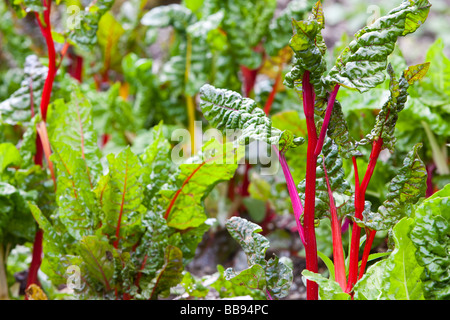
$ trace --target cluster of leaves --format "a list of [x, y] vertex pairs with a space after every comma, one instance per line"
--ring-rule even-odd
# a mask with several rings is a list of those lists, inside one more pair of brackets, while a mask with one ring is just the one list
[[[56, 211], [45, 214], [36, 204], [31, 204], [32, 213], [44, 232], [44, 259], [42, 269], [56, 285], [67, 283], [67, 267], [79, 266], [83, 281], [76, 290], [82, 297], [91, 298], [96, 297], [103, 298], [132, 297], [138, 299], [155, 299], [160, 295], [167, 294], [169, 289], [181, 281], [183, 268], [194, 256], [195, 250], [203, 235], [211, 225], [204, 212], [202, 201], [214, 185], [220, 181], [230, 179], [237, 167], [235, 163], [217, 164], [212, 159], [220, 158], [223, 153], [199, 163], [194, 158], [174, 168], [170, 157], [171, 145], [164, 137], [162, 124], [153, 128], [149, 144], [141, 154], [135, 154], [129, 147], [116, 154], [109, 154], [104, 169], [101, 164], [96, 135], [93, 124], [92, 106], [75, 86], [71, 103], [67, 104], [62, 100], [55, 100], [49, 113], [48, 130], [53, 152], [51, 159], [55, 165], [57, 174]], [[210, 145], [203, 150], [202, 156], [222, 146]]]
[[[371, 270], [353, 289], [351, 296], [355, 299], [368, 298], [366, 290], [372, 290], [376, 276], [378, 294], [370, 295], [369, 299], [402, 299], [429, 298], [434, 286], [440, 287], [439, 281], [447, 282], [441, 264], [432, 270], [441, 277], [424, 289], [421, 281], [432, 277], [423, 271], [423, 259], [414, 253], [421, 250], [419, 245], [415, 246], [409, 237], [410, 225], [414, 223], [414, 209], [422, 200], [425, 195], [427, 174], [425, 165], [418, 155], [422, 144], [416, 144], [405, 157], [403, 163], [392, 175], [385, 201], [374, 205], [365, 200], [362, 220], [354, 217], [355, 205], [355, 195], [346, 179], [344, 160], [350, 157], [364, 157], [366, 151], [361, 147], [369, 143], [375, 145], [380, 140], [379, 152], [384, 148], [394, 153], [396, 139], [394, 134], [400, 111], [404, 110], [408, 95], [407, 89], [424, 77], [430, 66], [430, 62], [406, 68], [398, 80], [388, 58], [394, 51], [397, 38], [413, 32], [427, 19], [430, 5], [427, 1], [403, 1], [401, 5], [355, 34], [355, 39], [347, 45], [336, 59], [336, 64], [326, 73], [326, 48], [321, 33], [324, 26], [324, 18], [320, 2], [315, 5], [311, 16], [306, 20], [293, 22], [294, 34], [289, 43], [295, 54], [292, 68], [285, 78], [285, 85], [294, 87], [300, 94], [304, 88], [302, 78], [305, 72], [311, 73], [309, 80], [316, 93], [316, 123], [321, 124], [331, 87], [335, 85], [357, 90], [359, 96], [379, 86], [387, 86], [389, 95], [375, 117], [372, 131], [358, 142], [353, 138], [340, 104], [336, 99], [328, 130], [328, 138], [317, 161], [315, 212], [317, 221], [330, 214], [330, 209], [336, 206], [340, 221], [348, 217], [357, 225], [366, 228], [368, 233], [372, 230], [389, 230], [395, 249], [388, 259], [381, 261], [375, 277], [369, 280]], [[280, 145], [280, 149], [289, 149], [291, 145], [279, 142], [279, 129], [274, 129], [264, 114], [250, 110], [246, 106], [254, 106], [255, 102], [248, 99], [243, 101], [235, 93], [205, 85], [201, 90], [201, 106], [206, 118], [219, 129], [245, 129], [243, 137]], [[334, 279], [333, 263], [324, 257], [333, 277], [327, 279], [308, 271], [302, 272], [306, 278], [319, 284], [321, 297], [334, 299], [351, 298]], [[305, 180], [299, 184], [300, 197], [305, 200]], [[386, 68], [390, 77], [389, 82], [384, 82]], [[443, 253], [447, 244], [436, 244]], [[331, 204], [330, 192], [339, 204]], [[424, 86], [425, 80], [415, 90]], [[367, 184], [371, 176], [364, 179]], [[405, 257], [410, 257], [409, 261], [404, 261]], [[265, 126], [264, 131], [258, 125]]]
[[[56, 59], [59, 64], [45, 126], [52, 154], [43, 167], [34, 164], [37, 142], [42, 132], [39, 106], [49, 68], [32, 51], [32, 38], [15, 32], [16, 22], [37, 29], [23, 18], [33, 11], [42, 20], [46, 2], [24, 0], [0, 6], [0, 15], [5, 21], [0, 28], [0, 39], [4, 39], [0, 53], [0, 95], [0, 276], [9, 252], [18, 244], [31, 243], [38, 228], [44, 230], [44, 259], [41, 268], [54, 285], [67, 284], [74, 270], [83, 276], [73, 287], [80, 298], [127, 299], [158, 299], [180, 283], [191, 296], [204, 297], [208, 291], [184, 268], [194, 257], [198, 243], [215, 222], [207, 216], [204, 201], [218, 183], [233, 178], [243, 155], [242, 145], [258, 140], [277, 147], [288, 161], [302, 202], [305, 198], [306, 121], [292, 106], [298, 105], [296, 93], [302, 91], [302, 76], [307, 70], [316, 93], [315, 122], [321, 124], [333, 85], [343, 86], [335, 102], [322, 152], [317, 159], [316, 206], [317, 236], [327, 223], [322, 218], [331, 217], [329, 188], [332, 192], [340, 221], [348, 218], [365, 229], [389, 232], [393, 249], [388, 258], [374, 264], [354, 288], [353, 299], [448, 299], [448, 209], [448, 186], [424, 201], [426, 173], [435, 162], [433, 181], [436, 190], [448, 183], [448, 163], [443, 148], [450, 134], [448, 126], [450, 97], [449, 60], [443, 53], [443, 41], [437, 40], [427, 52], [426, 63], [408, 68], [396, 44], [397, 39], [415, 31], [426, 19], [429, 9], [428, 0], [406, 0], [390, 13], [356, 33], [352, 43], [343, 38], [343, 44], [334, 55], [336, 64], [328, 70], [328, 52], [322, 33], [326, 23], [320, 1], [292, 0], [282, 12], [276, 12], [277, 1], [190, 0], [145, 11], [146, 1], [131, 0], [121, 3], [120, 11], [113, 8], [114, 0], [96, 0], [84, 6], [78, 1], [53, 5], [70, 24], [52, 32], [57, 49], [69, 45]], [[269, 243], [254, 222], [232, 217], [225, 225], [247, 255], [248, 269], [238, 271], [218, 266], [218, 277], [208, 285], [224, 297], [248, 295], [256, 299], [287, 297], [293, 277], [291, 262], [275, 257], [265, 258]], [[196, 94], [200, 94], [199, 108], [210, 125], [224, 131], [231, 129], [242, 131], [237, 145], [208, 144], [176, 165], [170, 160], [175, 150], [168, 139], [175, 126], [191, 127], [196, 115]], [[293, 211], [283, 179], [255, 175], [250, 175], [249, 195], [242, 200], [252, 219], [262, 221], [269, 207], [280, 213]], [[352, 155], [359, 157], [359, 164], [370, 162], [366, 146], [381, 138], [392, 155], [386, 162], [379, 161], [368, 190], [362, 219], [355, 218], [355, 191], [350, 187]], [[333, 278], [330, 246], [319, 247], [330, 271], [330, 278], [304, 271], [305, 278], [319, 283], [321, 299], [350, 298]], [[263, 107], [272, 91], [276, 94], [270, 114]], [[66, 10], [72, 3], [80, 9], [76, 21]], [[269, 76], [254, 84], [247, 72]], [[72, 79], [76, 61], [83, 61], [84, 69]], [[171, 41], [162, 43], [160, 34]], [[330, 243], [327, 232], [323, 243]], [[398, 76], [394, 70], [406, 70]]]

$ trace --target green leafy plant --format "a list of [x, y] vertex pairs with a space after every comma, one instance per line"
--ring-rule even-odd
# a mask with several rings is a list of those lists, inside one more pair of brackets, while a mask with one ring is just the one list
[[[178, 4], [158, 5], [141, 0], [113, 1], [19, 1], [0, 3], [0, 40], [0, 299], [76, 298], [81, 299], [155, 299], [170, 297], [193, 299], [248, 297], [255, 299], [289, 299], [295, 278], [303, 276], [307, 299], [448, 299], [448, 223], [445, 210], [448, 200], [448, 165], [449, 59], [445, 56], [443, 40], [439, 39], [428, 49], [424, 63], [408, 66], [397, 41], [425, 24], [431, 4], [426, 0], [403, 0], [398, 6], [349, 37], [345, 33], [331, 51], [324, 32], [329, 22], [319, 1], [293, 0], [286, 4], [274, 0], [254, 1], [185, 0]], [[218, 263], [215, 275], [197, 274], [191, 264], [212, 245], [231, 251], [240, 247], [247, 258], [247, 266]], [[208, 124], [226, 134], [209, 142], [198, 127]], [[270, 255], [288, 242], [302, 248]], [[173, 145], [180, 127], [190, 134]], [[257, 158], [264, 151], [273, 155], [269, 164]], [[265, 176], [257, 170], [278, 167], [282, 169]], [[223, 235], [231, 235], [230, 244], [220, 245]], [[298, 270], [299, 260], [306, 258], [306, 270]], [[66, 285], [74, 295], [59, 291]], [[239, 134], [228, 140], [227, 131]], [[237, 261], [234, 250], [228, 257]]]
[[[363, 276], [375, 235], [378, 230], [389, 230], [403, 217], [409, 208], [425, 196], [426, 168], [418, 156], [419, 144], [406, 157], [402, 167], [390, 184], [386, 201], [378, 208], [378, 213], [373, 214], [370, 202], [366, 201], [366, 192], [382, 150], [387, 149], [393, 152], [395, 141], [394, 129], [400, 113], [404, 108], [408, 94], [407, 90], [413, 83], [423, 78], [429, 67], [429, 63], [408, 67], [398, 78], [388, 60], [389, 55], [393, 52], [397, 38], [413, 32], [426, 20], [431, 5], [426, 1], [403, 1], [400, 6], [356, 33], [353, 41], [346, 46], [336, 60], [336, 64], [326, 74], [326, 47], [321, 34], [325, 24], [321, 3], [317, 1], [308, 20], [293, 21], [294, 34], [289, 43], [295, 55], [292, 70], [286, 75], [284, 83], [298, 91], [302, 99], [307, 129], [307, 139], [306, 178], [299, 186], [304, 204], [304, 209], [292, 184], [288, 166], [284, 158], [280, 157], [297, 223], [306, 253], [307, 299], [318, 299], [318, 285], [332, 286], [321, 293], [324, 298], [340, 290], [339, 297], [354, 297], [357, 281]], [[300, 141], [301, 138], [287, 139], [284, 131], [279, 139], [279, 130], [272, 128], [271, 122], [252, 107], [256, 102], [245, 100], [231, 92], [213, 88], [206, 84], [201, 91], [202, 109], [206, 118], [219, 129], [243, 129], [242, 139], [259, 139], [273, 144], [278, 143], [283, 153], [292, 146], [288, 141]], [[374, 127], [362, 140], [356, 141], [350, 136], [347, 124], [340, 105], [336, 98], [340, 87], [356, 90], [363, 93], [383, 83], [386, 69], [390, 77], [389, 86], [390, 95], [377, 115]], [[328, 215], [332, 224], [334, 271], [335, 281], [323, 281], [312, 275], [318, 273], [318, 262], [315, 229], [316, 222]], [[341, 222], [348, 215], [353, 221], [352, 232], [348, 262], [346, 267], [341, 237]], [[358, 149], [368, 144], [372, 146], [366, 171], [360, 181], [357, 159], [364, 154]], [[354, 166], [355, 186], [353, 190], [346, 181], [341, 158], [351, 158]], [[361, 265], [358, 261], [361, 237], [361, 226], [366, 230], [366, 242]], [[335, 200], [338, 195], [341, 202], [338, 208]]]

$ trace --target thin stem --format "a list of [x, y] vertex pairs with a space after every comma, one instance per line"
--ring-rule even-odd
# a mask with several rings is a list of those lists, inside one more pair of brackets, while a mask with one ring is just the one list
[[54, 43], [52, 36], [51, 29], [50, 15], [51, 11], [51, 1], [46, 5], [43, 14], [45, 26], [41, 23], [39, 15], [36, 11], [35, 14], [42, 33], [46, 41], [48, 52], [48, 72], [44, 86], [40, 105], [42, 118], [46, 122], [47, 111], [49, 103], [55, 76], [56, 72], [56, 55]]
[[51, 151], [50, 144], [46, 127], [46, 124], [43, 122], [41, 122], [36, 125], [37, 132], [40, 139], [43, 150], [52, 178], [54, 185], [55, 191], [56, 189], [56, 177], [53, 164], [51, 160], [50, 159]]
[[280, 69], [278, 73], [277, 74], [274, 85], [273, 85], [271, 93], [270, 93], [268, 98], [264, 107], [264, 111], [266, 115], [269, 115], [272, 105], [278, 89], [279, 83], [281, 82], [282, 76], [282, 70], [280, 65]]
[[358, 280], [361, 279], [364, 274], [368, 259], [371, 249], [376, 233], [376, 230], [370, 230], [367, 237], [363, 254], [361, 262]]
[[31, 284], [36, 284], [38, 283], [38, 279], [37, 274], [41, 264], [42, 258], [42, 246], [43, 234], [43, 230], [39, 229], [36, 233], [34, 243], [32, 256], [32, 260], [30, 265], [26, 287], [28, 288]]
[[[355, 193], [355, 219], [363, 219], [362, 214], [364, 210], [365, 200], [365, 194], [370, 180], [373, 174], [383, 143], [383, 139], [381, 137], [373, 143], [368, 166], [362, 182]], [[349, 274], [346, 292], [350, 292], [357, 281], [358, 275], [358, 268], [360, 236], [361, 228], [355, 223], [353, 226], [352, 232], [349, 267]], [[356, 164], [356, 160], [354, 160], [354, 165]], [[358, 176], [355, 172], [355, 178]]]
[[[48, 61], [49, 61], [47, 77], [45, 81], [41, 99], [41, 103], [40, 107], [42, 119], [45, 125], [46, 117], [56, 71], [56, 55], [54, 43], [51, 32], [50, 14], [51, 12], [51, 0], [43, 2], [45, 7], [43, 14], [45, 26], [41, 23], [39, 14], [36, 11], [35, 14], [38, 24], [45, 39], [48, 51]], [[27, 283], [27, 287], [38, 282], [37, 273], [40, 267], [42, 259], [42, 250], [43, 232], [40, 228], [36, 233], [33, 248], [32, 261], [29, 270]], [[36, 140], [36, 145], [35, 164], [42, 166], [43, 164], [42, 160], [44, 151], [45, 151], [44, 147], [49, 147], [48, 137], [38, 133]], [[55, 182], [55, 178], [52, 167], [49, 162], [50, 169], [52, 172], [53, 181]], [[46, 143], [42, 143], [42, 139], [46, 139]], [[46, 135], [46, 130], [44, 134]]]
[[[317, 134], [314, 119], [314, 91], [309, 79], [309, 71], [305, 71], [303, 77], [302, 86], [303, 84], [303, 106], [306, 119], [308, 136], [307, 156], [306, 175], [304, 221], [306, 264], [307, 270], [317, 273], [318, 269], [317, 246], [315, 232], [315, 204], [316, 182], [316, 174], [317, 156], [315, 156], [315, 151], [317, 144]], [[318, 300], [318, 285], [313, 281], [307, 280], [307, 300]]]
[[335, 278], [343, 290], [345, 290], [347, 285], [346, 282], [346, 277], [345, 262], [342, 241], [341, 228], [341, 224], [338, 218], [337, 214], [337, 210], [331, 188], [324, 159], [323, 162], [323, 166], [327, 187], [330, 205], [330, 210], [332, 230], [333, 254], [334, 263], [335, 267]]
[[324, 119], [321, 130], [316, 147], [314, 154], [317, 156], [320, 154], [323, 147], [323, 144], [330, 120], [333, 108], [340, 85], [336, 84], [330, 97], [329, 98], [327, 107]]
[[[194, 130], [195, 132], [195, 104], [194, 97], [186, 93], [185, 94], [187, 106], [188, 122], [189, 131], [191, 138], [191, 156], [196, 152]], [[189, 81], [189, 76], [191, 67], [192, 45], [192, 41], [190, 36], [188, 34], [187, 39], [186, 60], [185, 75], [184, 73], [185, 88]]]
[[275, 151], [278, 156], [280, 164], [282, 168], [286, 182], [292, 205], [299, 235], [304, 246], [306, 246], [306, 244], [303, 226], [302, 226], [300, 221], [302, 215], [304, 211], [297, 189], [285, 157], [284, 153], [279, 151], [277, 147], [273, 146]]

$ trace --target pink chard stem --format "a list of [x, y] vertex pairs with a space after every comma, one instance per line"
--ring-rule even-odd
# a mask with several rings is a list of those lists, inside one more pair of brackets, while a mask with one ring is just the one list
[[284, 174], [291, 202], [294, 213], [298, 231], [303, 245], [305, 245], [305, 238], [303, 226], [301, 224], [300, 220], [304, 210], [294, 181], [288, 165], [285, 157], [285, 153], [279, 151], [277, 147], [273, 147], [277, 154]]

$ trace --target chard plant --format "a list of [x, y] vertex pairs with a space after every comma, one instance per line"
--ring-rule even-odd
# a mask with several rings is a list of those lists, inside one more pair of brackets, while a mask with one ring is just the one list
[[[418, 154], [421, 145], [416, 145], [406, 158], [402, 167], [390, 184], [386, 201], [374, 212], [365, 197], [366, 192], [382, 150], [394, 151], [395, 137], [394, 132], [399, 113], [403, 110], [408, 94], [408, 87], [423, 78], [429, 67], [429, 62], [409, 67], [398, 75], [387, 61], [395, 47], [397, 39], [415, 31], [426, 21], [431, 4], [427, 1], [415, 1], [405, 0], [399, 6], [356, 33], [353, 40], [345, 47], [337, 58], [334, 66], [327, 70], [325, 54], [327, 49], [321, 33], [325, 26], [325, 19], [320, 1], [316, 3], [308, 20], [292, 21], [294, 33], [289, 43], [295, 55], [291, 71], [285, 75], [284, 84], [296, 90], [301, 98], [307, 130], [307, 137], [295, 137], [291, 132], [278, 130], [254, 101], [235, 92], [206, 85], [201, 88], [201, 108], [206, 119], [218, 129], [239, 129], [243, 131], [240, 141], [261, 140], [275, 147], [284, 173], [300, 237], [305, 248], [306, 259], [307, 299], [314, 300], [319, 299], [319, 284], [324, 292], [332, 291], [339, 297], [353, 297], [355, 286], [363, 276], [376, 232], [382, 230], [389, 230], [408, 213], [407, 207], [419, 201], [425, 194], [426, 169]], [[367, 92], [384, 82], [386, 70], [389, 76], [389, 96], [377, 115], [374, 127], [360, 142], [351, 136], [337, 96], [339, 89], [355, 90], [361, 93]], [[318, 272], [318, 254], [315, 231], [316, 223], [326, 217], [330, 218], [333, 243], [333, 282], [323, 280], [316, 276]], [[292, 152], [307, 139], [306, 176], [296, 189], [285, 158], [285, 152]], [[342, 245], [341, 228], [343, 219], [352, 219], [352, 230], [350, 248], [346, 262]], [[355, 180], [353, 189], [346, 180], [342, 165], [342, 158], [352, 160]], [[364, 154], [360, 150], [367, 145], [371, 146], [369, 161], [363, 177], [358, 169], [358, 158]], [[363, 260], [359, 261], [362, 227], [366, 232]], [[335, 198], [343, 199], [338, 207]]]
[[[309, 299], [449, 299], [449, 215], [448, 160], [443, 146], [448, 143], [449, 61], [443, 52], [443, 41], [437, 40], [428, 51], [425, 63], [408, 67], [396, 47], [397, 39], [415, 31], [426, 21], [430, 6], [427, 0], [404, 0], [399, 6], [356, 33], [352, 42], [343, 37], [342, 44], [335, 47], [335, 63], [327, 67], [329, 53], [321, 33], [326, 24], [321, 2], [294, 0], [277, 12], [277, 1], [191, 0], [147, 10], [146, 0], [74, 2], [80, 9], [76, 18], [67, 11], [69, 2], [19, 0], [0, 5], [2, 47], [0, 57], [0, 299], [10, 298], [15, 266], [8, 262], [17, 257], [13, 249], [20, 244], [31, 248], [25, 299], [67, 298], [56, 289], [64, 285], [73, 290], [76, 299], [156, 299], [173, 296], [203, 299], [214, 289], [221, 298], [249, 296], [254, 299], [286, 299], [296, 275], [290, 257], [269, 256], [268, 225], [279, 211], [292, 212], [299, 237], [305, 249], [306, 268], [302, 273]], [[186, 270], [205, 234], [223, 227], [241, 247], [247, 259], [247, 268], [217, 266], [217, 273], [207, 277], [207, 284]], [[279, 161], [284, 181], [252, 175], [261, 164], [242, 163], [251, 157], [244, 147], [255, 141], [266, 144]], [[202, 145], [194, 137], [194, 120], [201, 120], [198, 107], [211, 125], [226, 132], [231, 129], [242, 132], [236, 141], [209, 141]], [[187, 127], [193, 139], [175, 149], [169, 138], [175, 127]], [[224, 202], [230, 209], [223, 224], [211, 217]], [[331, 253], [321, 251], [325, 246], [321, 230], [330, 223]], [[372, 253], [373, 246], [388, 234], [388, 252]], [[29, 36], [15, 31], [18, 25], [29, 23], [38, 33]], [[214, 202], [220, 181], [227, 183], [226, 199]], [[182, 149], [188, 156], [175, 163], [171, 157]], [[43, 46], [39, 58], [33, 47], [41, 41]], [[327, 265], [328, 277], [321, 271], [319, 258]], [[351, 227], [346, 251], [346, 226]], [[167, 38], [157, 40], [168, 28]], [[369, 110], [363, 118], [359, 110]], [[391, 152], [388, 162], [381, 159]]]

